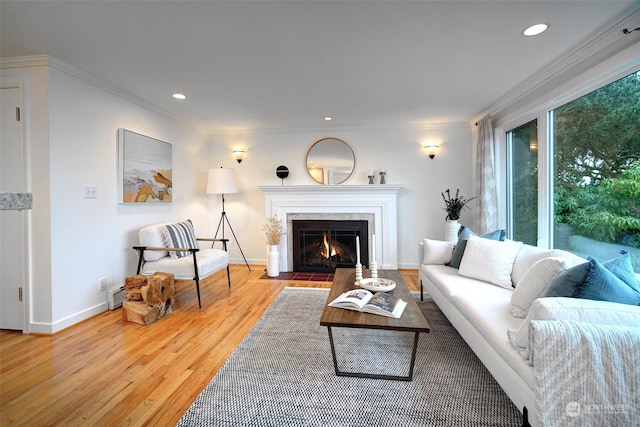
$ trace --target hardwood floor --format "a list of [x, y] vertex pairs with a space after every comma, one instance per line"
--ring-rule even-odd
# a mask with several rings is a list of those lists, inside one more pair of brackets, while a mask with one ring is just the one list
[[[264, 266], [254, 265], [251, 272], [243, 265], [231, 265], [232, 288], [227, 288], [226, 271], [219, 272], [201, 281], [202, 309], [198, 309], [194, 283], [190, 281], [177, 282], [177, 293], [173, 313], [148, 326], [123, 321], [121, 309], [106, 312], [51, 336], [26, 335], [11, 331], [0, 331], [0, 425], [56, 426], [157, 425], [174, 425], [285, 286], [308, 287], [331, 287], [329, 282], [262, 279]], [[403, 278], [410, 289], [419, 290], [417, 270], [401, 270]]]

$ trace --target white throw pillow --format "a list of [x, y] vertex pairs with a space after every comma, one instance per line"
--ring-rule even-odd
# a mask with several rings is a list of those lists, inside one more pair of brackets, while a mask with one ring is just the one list
[[449, 262], [451, 259], [454, 247], [454, 243], [445, 241], [424, 239], [424, 255], [423, 264], [432, 264], [443, 265]]
[[513, 286], [516, 286], [533, 264], [542, 259], [554, 256], [553, 250], [538, 247], [526, 244], [523, 244], [516, 257], [511, 274]]
[[559, 257], [550, 257], [539, 260], [532, 265], [517, 284], [514, 292], [511, 297], [511, 314], [515, 317], [525, 318], [528, 313], [533, 301], [541, 296], [550, 284], [552, 280], [567, 268], [565, 261]]
[[[155, 224], [157, 225], [148, 226], [139, 230], [139, 242], [141, 246], [152, 247], [166, 247], [164, 236], [164, 224]], [[169, 255], [167, 251], [144, 251], [144, 261], [157, 261]]]
[[491, 283], [506, 288], [512, 288], [511, 274], [515, 258], [522, 245], [522, 242], [506, 241], [496, 241], [475, 236], [470, 236], [467, 242], [466, 248], [458, 272], [459, 275], [476, 279]]
[[574, 267], [574, 266], [582, 264], [588, 261], [587, 259], [565, 250], [557, 249], [553, 249], [552, 252], [553, 252], [551, 256], [555, 257], [559, 257], [563, 258], [568, 268]]
[[519, 353], [528, 363], [532, 365], [531, 352], [529, 347], [530, 321], [535, 320], [566, 320], [599, 324], [638, 327], [640, 316], [640, 306], [603, 301], [566, 297], [552, 297], [548, 298], [539, 298], [534, 301], [528, 314], [518, 330], [507, 330], [509, 340]]

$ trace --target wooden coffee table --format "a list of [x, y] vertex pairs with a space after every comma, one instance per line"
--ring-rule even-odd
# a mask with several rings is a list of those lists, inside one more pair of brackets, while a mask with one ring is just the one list
[[[396, 288], [388, 293], [408, 302], [400, 318], [395, 318], [327, 306], [330, 302], [346, 291], [359, 288], [354, 285], [355, 279], [355, 268], [344, 268], [336, 270], [333, 282], [320, 322], [320, 326], [327, 326], [334, 365], [336, 375], [341, 376], [409, 381], [412, 379], [419, 335], [422, 332], [426, 333], [430, 332], [430, 327], [416, 303], [398, 271], [392, 270], [385, 270], [379, 271], [379, 277], [396, 281]], [[408, 376], [399, 376], [340, 371], [338, 367], [334, 342], [332, 331], [332, 327], [376, 329], [395, 331], [411, 332], [415, 334]], [[369, 271], [365, 270], [362, 275], [366, 278], [370, 276]]]

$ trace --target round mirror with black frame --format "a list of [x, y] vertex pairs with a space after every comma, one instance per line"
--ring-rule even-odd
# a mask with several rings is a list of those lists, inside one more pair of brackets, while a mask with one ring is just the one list
[[355, 163], [355, 156], [353, 151], [349, 145], [344, 141], [337, 138], [330, 137], [320, 139], [313, 143], [306, 153], [306, 165], [308, 173], [316, 182], [327, 185], [340, 184], [346, 181], [351, 175], [354, 169]]

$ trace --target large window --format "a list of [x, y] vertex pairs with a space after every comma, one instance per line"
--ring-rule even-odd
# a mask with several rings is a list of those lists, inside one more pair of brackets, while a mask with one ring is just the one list
[[510, 214], [509, 224], [512, 239], [536, 246], [538, 239], [538, 133], [537, 119], [508, 132], [507, 138], [509, 161], [509, 184]]
[[[549, 157], [549, 173], [542, 182], [547, 182], [550, 191], [538, 192], [538, 173], [537, 129], [536, 122], [531, 122], [507, 132], [507, 140], [509, 171], [509, 224], [514, 239], [535, 244], [541, 216], [546, 214], [548, 236], [553, 247], [569, 250], [583, 256], [589, 255], [603, 262], [618, 255], [620, 250], [630, 252], [636, 273], [640, 271], [640, 72], [635, 72], [548, 112]], [[540, 203], [539, 197], [549, 197], [548, 203]], [[549, 206], [549, 212], [541, 212], [539, 206]]]

